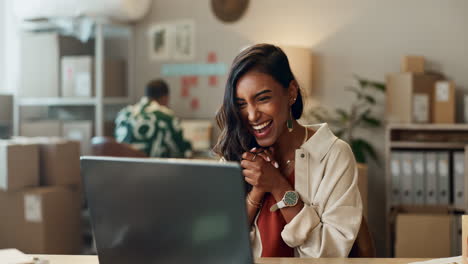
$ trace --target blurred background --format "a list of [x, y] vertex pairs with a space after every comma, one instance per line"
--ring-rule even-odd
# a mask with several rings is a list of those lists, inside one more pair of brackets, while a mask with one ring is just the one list
[[169, 107], [180, 121], [184, 136], [192, 145], [191, 158], [216, 159], [211, 152], [219, 133], [213, 117], [221, 104], [230, 63], [240, 50], [255, 43], [272, 43], [283, 48], [305, 95], [306, 108], [301, 123], [329, 122], [336, 133], [350, 143], [360, 165], [360, 187], [365, 205], [365, 215], [379, 257], [447, 257], [461, 254], [461, 216], [467, 208], [464, 146], [468, 141], [468, 73], [468, 37], [466, 33], [468, 2], [464, 0], [393, 0], [298, 0], [290, 1], [268, 0], [108, 0], [104, 1], [2, 0], [0, 5], [0, 138], [4, 139], [0, 145], [0, 213], [8, 219], [0, 222], [0, 248], [14, 247], [28, 253], [67, 254], [90, 254], [95, 253], [79, 176], [79, 155], [146, 156], [118, 137], [118, 112], [128, 105], [134, 105], [144, 96], [147, 84], [154, 79], [165, 79], [170, 90]]

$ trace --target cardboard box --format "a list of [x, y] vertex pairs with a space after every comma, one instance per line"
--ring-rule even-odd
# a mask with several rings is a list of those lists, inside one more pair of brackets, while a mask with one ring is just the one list
[[183, 131], [183, 135], [186, 140], [190, 141], [192, 145], [192, 149], [195, 151], [200, 151], [207, 150], [211, 149], [211, 135], [213, 126], [211, 122], [207, 120], [184, 120], [180, 122]]
[[422, 56], [404, 56], [402, 60], [401, 69], [402, 73], [424, 73], [425, 71], [425, 58]]
[[60, 137], [62, 134], [62, 125], [61, 121], [53, 120], [43, 120], [41, 121], [30, 121], [22, 123], [20, 130], [20, 135], [26, 137]]
[[38, 141], [39, 145], [40, 163], [40, 183], [42, 186], [75, 185], [81, 185], [80, 166], [80, 143], [76, 141], [70, 141], [62, 139], [46, 138]]
[[461, 245], [462, 249], [463, 263], [466, 264], [468, 263], [468, 215], [463, 215], [462, 218], [462, 238]]
[[434, 88], [435, 83], [443, 78], [441, 75], [422, 74], [402, 73], [398, 73], [396, 74], [389, 74], [386, 78], [387, 89], [386, 94], [386, 120], [392, 123], [431, 123], [433, 119], [432, 116], [432, 112]]
[[21, 189], [25, 187], [33, 187], [39, 185], [39, 152], [38, 145], [32, 144], [21, 144], [15, 143], [9, 140], [0, 141], [0, 190], [7, 191], [12, 191]]
[[21, 34], [21, 42], [20, 51], [22, 55], [20, 63], [21, 67], [19, 88], [17, 93], [21, 97], [59, 97], [59, 84], [60, 58], [63, 56], [92, 55], [94, 50], [94, 42], [90, 41], [83, 43], [76, 38], [61, 36], [56, 33], [41, 33], [41, 34], [25, 32]]
[[63, 128], [62, 133], [65, 138], [76, 141], [80, 141], [81, 151], [81, 155], [91, 155], [91, 140], [93, 133], [93, 125], [92, 121], [86, 120], [84, 121], [68, 121], [63, 123]]
[[368, 218], [368, 169], [367, 165], [359, 163], [357, 164], [358, 174], [358, 187], [360, 192], [363, 205], [363, 215], [367, 220]]
[[63, 97], [94, 97], [94, 64], [92, 56], [66, 56], [61, 59], [61, 92]]
[[106, 59], [104, 68], [105, 73], [104, 74], [104, 97], [127, 97], [127, 66], [125, 60], [113, 59]]
[[0, 248], [16, 248], [26, 253], [33, 254], [80, 254], [82, 245], [81, 218], [81, 205], [80, 194], [75, 190], [63, 187], [43, 187], [39, 188], [31, 188], [15, 192], [0, 192], [0, 212], [7, 212], [0, 222]]
[[395, 257], [400, 258], [437, 258], [450, 257], [452, 244], [451, 236], [452, 226], [452, 216], [448, 214], [398, 214], [396, 220], [396, 230], [395, 253]]
[[439, 81], [435, 83], [434, 100], [433, 115], [434, 119], [433, 122], [436, 123], [455, 124], [455, 85], [453, 81]]
[[[62, 96], [67, 97], [95, 97], [95, 58], [91, 56], [67, 56], [62, 58], [61, 63], [61, 86]], [[127, 94], [126, 90], [127, 84], [127, 72], [125, 60], [111, 59], [106, 59], [104, 63], [104, 86], [103, 97], [125, 97]]]
[[13, 119], [13, 97], [12, 95], [4, 94], [0, 94], [0, 122], [2, 121], [6, 121], [11, 122]]

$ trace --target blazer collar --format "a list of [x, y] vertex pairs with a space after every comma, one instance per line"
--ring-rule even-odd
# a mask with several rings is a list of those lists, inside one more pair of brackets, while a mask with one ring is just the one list
[[329, 127], [327, 123], [321, 123], [323, 124], [303, 125], [308, 128], [312, 128], [316, 133], [304, 143], [301, 148], [308, 152], [312, 157], [321, 161], [326, 155], [329, 151], [334, 143], [338, 138], [333, 134]]

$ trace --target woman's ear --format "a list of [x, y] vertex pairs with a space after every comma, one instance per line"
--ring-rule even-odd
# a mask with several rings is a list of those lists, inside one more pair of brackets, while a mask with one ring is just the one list
[[299, 85], [297, 81], [296, 80], [292, 80], [289, 85], [288, 89], [289, 103], [290, 106], [294, 104], [297, 98], [299, 89]]

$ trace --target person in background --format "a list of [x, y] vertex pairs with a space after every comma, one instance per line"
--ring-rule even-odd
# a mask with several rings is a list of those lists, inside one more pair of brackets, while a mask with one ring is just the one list
[[116, 126], [115, 131], [115, 137], [118, 142], [131, 144], [134, 148], [144, 152], [150, 157], [179, 158], [189, 158], [192, 154], [191, 143], [184, 139], [182, 130], [179, 119], [175, 116], [173, 111], [168, 108], [169, 100], [169, 88], [167, 84], [164, 80], [158, 79], [150, 82], [146, 85], [145, 95], [137, 104], [127, 106], [119, 112], [115, 121]]
[[303, 102], [299, 85], [292, 72], [286, 55], [280, 48], [269, 44], [258, 44], [245, 49], [234, 59], [226, 85], [223, 104], [217, 115], [218, 124], [222, 131], [214, 150], [223, 160], [240, 162], [244, 179], [248, 186], [246, 200], [254, 257], [348, 257], [359, 230], [362, 218], [362, 203], [358, 187], [358, 179], [355, 158], [349, 145], [335, 136], [326, 124], [310, 125], [302, 125], [297, 122], [303, 112]]

